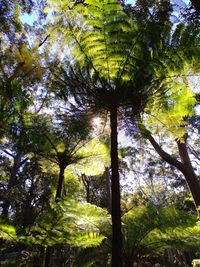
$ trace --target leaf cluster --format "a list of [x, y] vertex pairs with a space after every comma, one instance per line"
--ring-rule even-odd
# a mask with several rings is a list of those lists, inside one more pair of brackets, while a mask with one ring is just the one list
[[[124, 240], [125, 250], [127, 254], [127, 257], [134, 259], [148, 256], [149, 258], [153, 250], [154, 257], [158, 257], [163, 253], [166, 248], [174, 248], [182, 250], [192, 248], [196, 250], [199, 245], [199, 228], [196, 217], [192, 215], [182, 211], [172, 208], [165, 208], [153, 206], [145, 207], [146, 206], [141, 206], [130, 211], [123, 216], [124, 230]], [[190, 233], [196, 233], [194, 235]]]
[[33, 244], [40, 244], [44, 246], [49, 246], [56, 244], [67, 244], [73, 246], [79, 247], [83, 247], [98, 246], [102, 241], [106, 237], [101, 234], [100, 229], [101, 224], [109, 219], [106, 211], [93, 205], [86, 203], [82, 203], [72, 198], [69, 198], [62, 202], [60, 200], [59, 203], [52, 204], [50, 209], [42, 213], [36, 222], [35, 226], [33, 226], [27, 238], [27, 242], [31, 242]]

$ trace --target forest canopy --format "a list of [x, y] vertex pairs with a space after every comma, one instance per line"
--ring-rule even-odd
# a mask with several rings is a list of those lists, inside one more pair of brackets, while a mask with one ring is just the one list
[[34, 267], [81, 267], [92, 266], [96, 267], [171, 266], [200, 266], [200, 171], [199, 167], [200, 155], [200, 109], [199, 105], [200, 97], [200, 6], [197, 0], [141, 0], [131, 1], [109, 0], [30, 0], [26, 1], [0, 0], [0, 195], [0, 266], [5, 267], [19, 266]]

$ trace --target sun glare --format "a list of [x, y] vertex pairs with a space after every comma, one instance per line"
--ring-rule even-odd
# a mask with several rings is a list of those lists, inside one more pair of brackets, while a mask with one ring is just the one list
[[93, 118], [93, 125], [96, 127], [100, 127], [101, 123], [101, 118], [97, 117]]

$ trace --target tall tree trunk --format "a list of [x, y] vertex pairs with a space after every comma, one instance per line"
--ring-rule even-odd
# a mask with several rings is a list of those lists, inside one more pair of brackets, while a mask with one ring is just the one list
[[44, 267], [49, 267], [50, 266], [51, 256], [52, 249], [50, 246], [46, 247], [45, 254], [45, 256]]
[[112, 218], [112, 267], [122, 267], [122, 241], [121, 220], [121, 215], [120, 194], [119, 169], [118, 158], [118, 143], [117, 122], [117, 112], [118, 110], [117, 105], [113, 104], [111, 107], [110, 112], [110, 117], [111, 139], [111, 153], [110, 151], [111, 159], [111, 168], [112, 174], [111, 178], [112, 186], [111, 184], [112, 202], [111, 212]]
[[34, 222], [35, 221], [35, 217], [33, 213], [33, 206], [31, 204], [32, 200], [34, 196], [34, 185], [32, 181], [31, 186], [28, 192], [29, 195], [25, 200], [22, 217], [22, 223], [21, 223], [24, 229], [25, 228], [31, 226]]
[[104, 175], [105, 175], [106, 183], [107, 199], [107, 208], [110, 213], [111, 211], [111, 187], [110, 174], [110, 170], [109, 172], [110, 168], [108, 167], [106, 167]]
[[[58, 202], [62, 195], [62, 190], [64, 178], [64, 173], [66, 166], [67, 165], [61, 164], [59, 166], [60, 169], [59, 173], [59, 177], [57, 185], [57, 188], [56, 192], [55, 201]], [[45, 254], [45, 260], [44, 267], [48, 267], [50, 266], [51, 256], [51, 255], [53, 251], [53, 247], [48, 246], [46, 249]]]
[[59, 177], [57, 185], [56, 195], [55, 197], [55, 201], [58, 201], [59, 198], [61, 198], [61, 196], [64, 178], [64, 173], [66, 166], [61, 165], [59, 166], [60, 168]]
[[90, 194], [90, 183], [86, 175], [84, 174], [85, 173], [81, 174], [82, 181], [86, 191], [86, 201], [89, 203], [91, 203]]
[[133, 260], [131, 259], [127, 259], [129, 258], [125, 259], [124, 267], [133, 267]]

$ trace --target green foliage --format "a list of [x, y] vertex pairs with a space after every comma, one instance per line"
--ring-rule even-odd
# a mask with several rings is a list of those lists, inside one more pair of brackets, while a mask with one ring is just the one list
[[15, 241], [16, 239], [16, 230], [14, 226], [11, 221], [8, 220], [4, 218], [1, 218], [0, 221], [0, 238], [4, 239], [2, 240], [6, 240]]
[[36, 43], [33, 47], [29, 48], [28, 47], [24, 42], [20, 47], [14, 46], [10, 49], [8, 49], [4, 52], [9, 60], [11, 65], [12, 65], [12, 63], [15, 68], [15, 75], [20, 77], [18, 79], [26, 81], [26, 83], [30, 83], [31, 79], [33, 81], [42, 80], [44, 72], [44, 68], [43, 68], [41, 63], [42, 57], [41, 53], [39, 51], [39, 44], [37, 41]]
[[175, 139], [179, 140], [183, 137], [187, 130], [185, 126], [187, 125], [186, 117], [192, 116], [193, 112], [194, 105], [196, 101], [195, 100], [194, 94], [189, 86], [186, 78], [182, 78], [182, 82], [175, 80], [170, 81], [169, 88], [166, 94], [162, 99], [157, 101], [155, 98], [151, 105], [146, 108], [147, 116], [145, 120], [147, 119], [147, 123], [153, 133], [156, 133], [164, 131]]
[[[57, 165], [64, 165], [65, 169], [67, 165], [73, 164], [82, 159], [82, 155], [78, 155], [77, 151], [88, 141], [89, 137], [89, 133], [88, 122], [82, 118], [71, 117], [66, 114], [59, 115], [53, 118], [49, 115], [38, 115], [29, 113], [26, 117], [24, 121], [26, 128], [26, 133], [28, 134], [30, 142], [30, 152], [38, 154], [41, 158], [51, 162]], [[45, 170], [45, 165], [43, 169]]]
[[58, 203], [52, 204], [50, 209], [42, 213], [36, 221], [36, 225], [32, 227], [31, 231], [26, 239], [27, 242], [33, 244], [39, 244], [43, 246], [51, 246], [57, 244], [66, 244], [77, 247], [83, 247], [98, 246], [102, 241], [105, 237], [101, 234], [100, 229], [101, 224], [109, 220], [109, 218], [106, 211], [93, 205], [86, 203], [82, 203], [72, 198], [69, 198], [66, 200]]
[[12, 36], [15, 32], [21, 32], [23, 28], [23, 26], [19, 18], [21, 10], [26, 8], [28, 5], [31, 6], [30, 3], [33, 1], [28, 1], [22, 5], [23, 4], [21, 3], [25, 1], [13, 1], [14, 0], [5, 1], [1, 0], [0, 3], [1, 8], [0, 27], [2, 33], [0, 34], [7, 34], [7, 37], [12, 38], [14, 37], [9, 35], [11, 35], [12, 32]]
[[109, 166], [110, 163], [109, 152], [108, 148], [103, 142], [96, 138], [94, 138], [85, 145], [82, 147], [80, 149], [77, 153], [78, 155], [82, 155], [82, 159], [83, 158], [80, 162], [76, 167], [78, 171], [87, 175], [98, 175], [104, 172], [106, 166]]
[[146, 113], [143, 120], [150, 124], [150, 130], [154, 133], [164, 130], [166, 134], [170, 134], [175, 139], [181, 139], [186, 132], [186, 123], [185, 118], [192, 115], [192, 109], [195, 103], [194, 95], [188, 85], [187, 77], [193, 74], [194, 75], [199, 73], [199, 67], [198, 69], [200, 55], [199, 44], [200, 39], [199, 31], [194, 24], [179, 23], [175, 27], [170, 20], [170, 15], [172, 11], [172, 7], [169, 0], [162, 3], [159, 1], [142, 1], [138, 0], [133, 10], [136, 19], [141, 32], [143, 42], [147, 43], [151, 52], [151, 64], [156, 76], [158, 80], [157, 91], [149, 102], [145, 109]]
[[[178, 249], [182, 251], [185, 249], [193, 249], [198, 252], [199, 243], [200, 239], [200, 229], [197, 223], [197, 218], [192, 215], [174, 208], [159, 208], [154, 206], [144, 207], [146, 206], [141, 206], [135, 208], [124, 215], [123, 218], [124, 228], [123, 226], [125, 251], [127, 257], [134, 260], [138, 257], [139, 258], [152, 255], [154, 257], [160, 257], [166, 248], [173, 248]], [[153, 255], [151, 254], [153, 251]]]
[[79, 42], [81, 49], [76, 49], [75, 52], [76, 60], [80, 62], [84, 59], [85, 60], [89, 59], [93, 66], [94, 70], [98, 72], [100, 76], [111, 82], [111, 80], [116, 79], [119, 75], [126, 79], [130, 76], [125, 74], [126, 70], [124, 65], [126, 60], [132, 46], [132, 42], [133, 34], [131, 22], [128, 18], [128, 16], [123, 12], [122, 7], [117, 1], [111, 1], [105, 0], [103, 1], [99, 1], [98, 3], [93, 1], [86, 1], [87, 6], [84, 10], [84, 15], [85, 19], [83, 25], [83, 30], [80, 35]]
[[[64, 179], [63, 190], [66, 196], [72, 196], [81, 197], [81, 184], [79, 180], [79, 178], [76, 172], [75, 168], [76, 167], [72, 165], [71, 168], [66, 168], [64, 175]], [[53, 188], [53, 185], [52, 186]]]
[[[63, 114], [63, 116], [59, 116], [55, 122], [51, 122], [51, 118], [44, 116], [33, 117], [27, 120], [27, 130], [31, 139], [31, 145], [30, 150], [38, 154], [42, 172], [46, 173], [50, 173], [54, 175], [58, 175], [61, 167], [65, 169], [64, 178], [65, 176], [64, 191], [68, 196], [70, 194], [75, 195], [80, 194], [80, 183], [78, 180], [78, 174], [83, 173], [90, 175], [97, 175], [104, 172], [104, 168], [109, 164], [109, 153], [108, 149], [104, 143], [98, 139], [90, 137], [88, 122], [83, 118], [69, 117]], [[55, 193], [57, 181], [56, 180], [52, 182], [52, 192]]]
[[[137, 1], [135, 12], [129, 11], [129, 17], [117, 0], [91, 0], [81, 1], [49, 0], [45, 11], [50, 13], [48, 17], [52, 22], [51, 37], [54, 42], [50, 42], [44, 56], [47, 62], [42, 58], [43, 48], [38, 51], [39, 43], [35, 42], [33, 47], [29, 47], [24, 37], [14, 41], [23, 27], [19, 20], [20, 12], [32, 6], [32, 1], [0, 1], [3, 5], [0, 28], [5, 32], [1, 34], [0, 99], [0, 132], [3, 136], [1, 147], [7, 155], [1, 154], [1, 194], [9, 199], [11, 208], [8, 215], [12, 217], [13, 221], [0, 219], [0, 236], [6, 249], [23, 244], [31, 250], [57, 245], [88, 252], [90, 259], [87, 264], [96, 264], [95, 258], [98, 254], [92, 247], [99, 247], [105, 255], [104, 263], [108, 262], [109, 238], [111, 234], [110, 219], [107, 212], [91, 204], [80, 202], [84, 198], [80, 194], [81, 187], [77, 174], [83, 173], [97, 179], [109, 163], [108, 148], [97, 139], [91, 140], [89, 125], [86, 117], [76, 111], [66, 114], [58, 112], [60, 102], [52, 105], [54, 114], [40, 115], [33, 112], [33, 100], [36, 104], [34, 108], [38, 109], [37, 98], [34, 98], [35, 89], [41, 90], [41, 99], [46, 89], [55, 92], [65, 100], [72, 95], [83, 110], [108, 110], [115, 100], [118, 106], [128, 107], [133, 106], [131, 113], [138, 115], [141, 111], [146, 110], [145, 121], [156, 131], [164, 130], [176, 139], [181, 139], [186, 131], [185, 117], [191, 116], [195, 102], [193, 94], [185, 77], [189, 74], [199, 71], [199, 33], [193, 25], [180, 24], [175, 28], [169, 20], [171, 9], [169, 1]], [[123, 224], [125, 256], [135, 260], [140, 257], [146, 256], [150, 258], [153, 253], [159, 258], [165, 249], [172, 248], [198, 251], [200, 246], [200, 231], [195, 216], [174, 209], [138, 206], [123, 216]], [[50, 201], [56, 188], [55, 181], [61, 165], [65, 167], [63, 195], [66, 199], [50, 205]], [[9, 192], [8, 188], [11, 169], [15, 171], [15, 180]], [[144, 169], [150, 177], [156, 173], [149, 163]], [[97, 204], [104, 193], [102, 189], [96, 188]], [[17, 166], [12, 165], [17, 154], [21, 160]], [[140, 196], [136, 195], [136, 205], [141, 205]], [[154, 187], [161, 195], [164, 188]], [[43, 102], [38, 110], [43, 112]], [[68, 111], [68, 103], [62, 104]], [[145, 135], [150, 134], [144, 127]], [[136, 152], [132, 158], [136, 161]], [[19, 266], [28, 265], [28, 261]], [[56, 57], [61, 59], [61, 63], [57, 61]], [[157, 166], [154, 160], [151, 165]], [[76, 266], [83, 266], [79, 262]]]
[[[109, 108], [114, 98], [118, 106], [134, 103], [135, 113], [142, 110], [151, 90], [153, 90], [152, 81], [153, 71], [152, 66], [148, 64], [151, 58], [148, 46], [140, 40], [137, 24], [126, 15], [118, 1], [108, 1], [106, 0], [97, 2], [89, 1], [87, 6], [83, 6], [78, 4], [63, 10], [62, 1], [55, 7], [53, 7], [54, 13], [58, 18], [59, 22], [54, 28], [53, 37], [56, 31], [63, 34], [57, 35], [70, 50], [70, 60], [65, 61], [65, 65], [56, 70], [53, 74], [57, 79], [62, 86], [59, 86], [62, 95], [69, 95], [69, 93], [73, 96], [78, 104], [88, 104], [96, 110], [110, 109]], [[75, 22], [74, 15], [78, 15]]]
[[192, 262], [192, 266], [195, 267], [196, 267], [200, 266], [200, 260], [198, 259], [194, 259]]
[[40, 245], [45, 247], [54, 245], [61, 244], [84, 248], [90, 247], [99, 246], [106, 237], [102, 234], [101, 229], [103, 229], [102, 225], [109, 222], [110, 219], [106, 211], [94, 205], [87, 203], [82, 203], [71, 197], [64, 201], [52, 204], [50, 208], [42, 212], [37, 219], [35, 223], [31, 228], [17, 234], [15, 228], [11, 222], [7, 222], [2, 219], [0, 226], [0, 237], [5, 240], [15, 242], [19, 242], [24, 243], [30, 246], [36, 245]]

